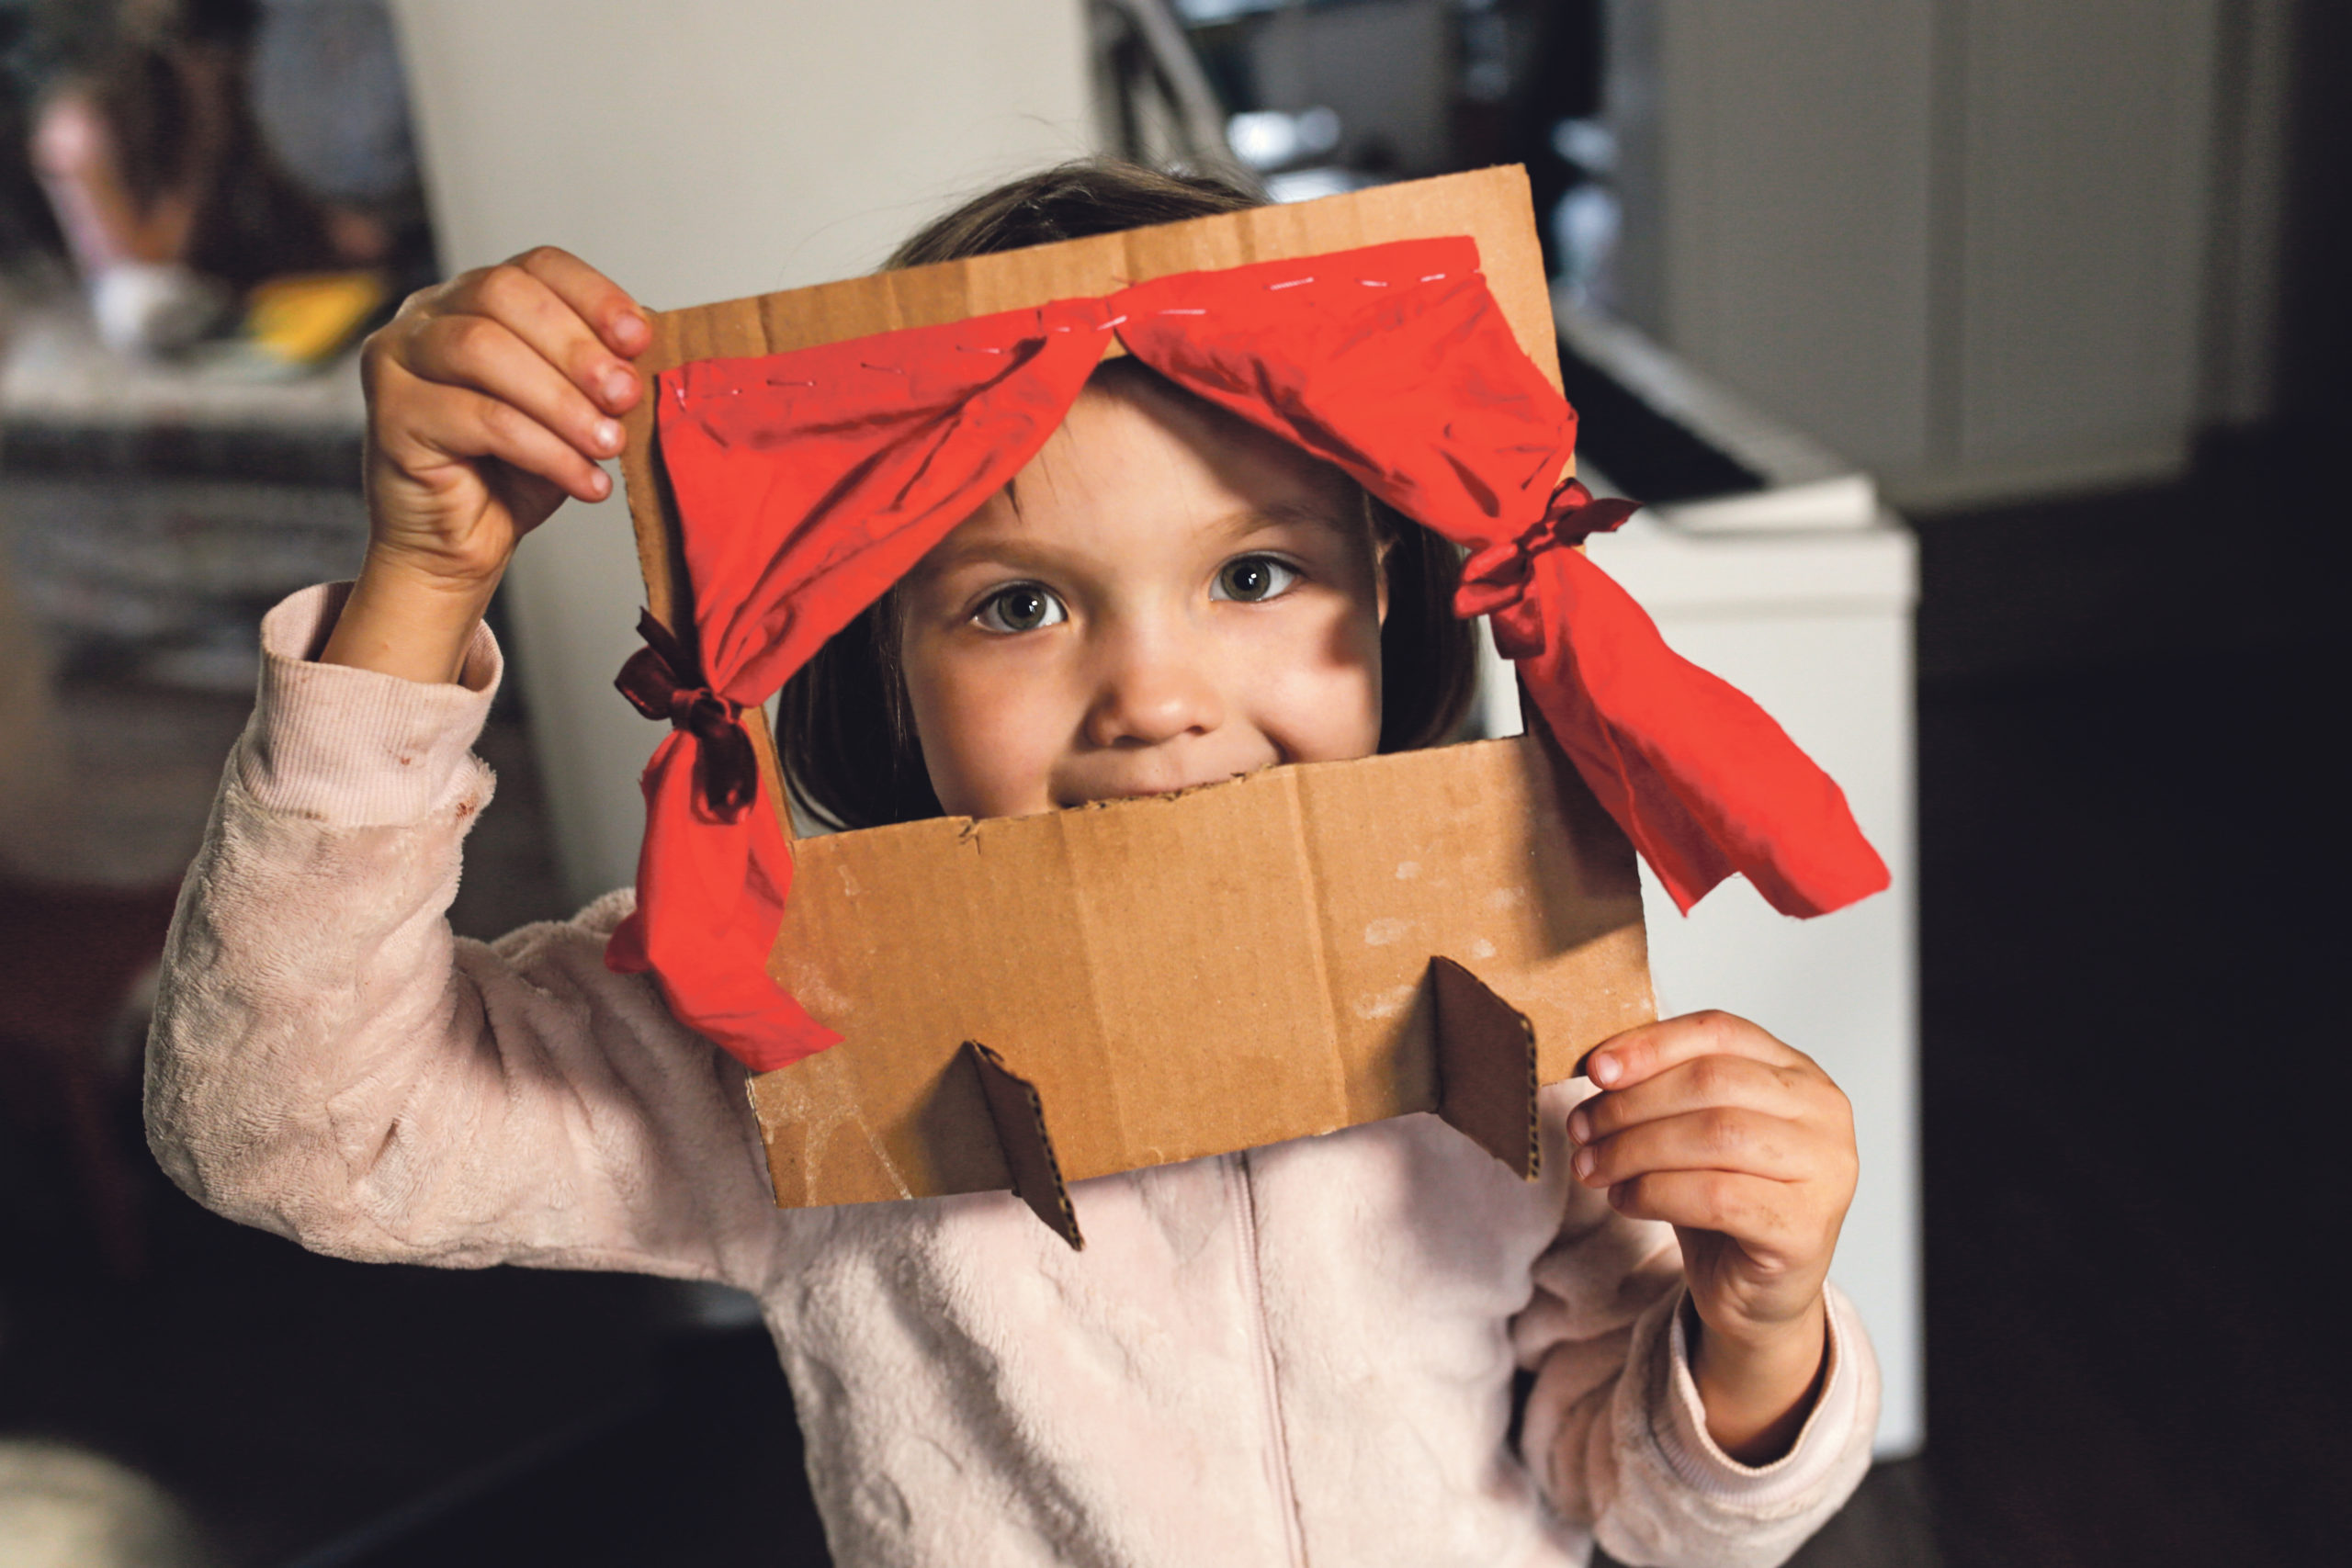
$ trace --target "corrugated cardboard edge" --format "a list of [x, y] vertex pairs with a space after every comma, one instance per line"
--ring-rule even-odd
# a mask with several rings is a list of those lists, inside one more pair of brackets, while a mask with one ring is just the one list
[[1041, 1097], [1035, 1085], [1012, 1071], [997, 1053], [979, 1042], [967, 1041], [964, 1047], [980, 1078], [984, 1097], [1010, 1173], [1012, 1190], [1076, 1251], [1084, 1246], [1073, 1206], [1056, 1156]]
[[1540, 1172], [1541, 1158], [1537, 1120], [1539, 1058], [1534, 1027], [1525, 1014], [1513, 1008], [1464, 965], [1440, 954], [1430, 961], [1430, 981], [1436, 1006], [1435, 1042], [1439, 1066], [1441, 1117], [1523, 1179], [1532, 1180]]

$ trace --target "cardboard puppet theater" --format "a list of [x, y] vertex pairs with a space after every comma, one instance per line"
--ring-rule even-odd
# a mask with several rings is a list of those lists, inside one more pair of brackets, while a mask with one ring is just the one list
[[[1683, 907], [1738, 872], [1786, 914], [1815, 915], [1877, 891], [1887, 878], [1835, 785], [1748, 699], [1668, 651], [1645, 615], [1574, 546], [1632, 509], [1594, 499], [1571, 479], [1576, 415], [1560, 395], [1555, 344], [1524, 175], [1513, 167], [1407, 184], [658, 314], [623, 467], [651, 606], [620, 686], [643, 713], [673, 723], [643, 775], [648, 818], [636, 913], [612, 938], [608, 964], [650, 974], [677, 1016], [747, 1064], [778, 1204], [802, 1207], [1012, 1189], [1076, 1247], [1069, 1182], [1433, 1110], [1524, 1177], [1535, 1174], [1534, 1096], [1607, 1035], [1653, 1016], [1634, 849]], [[1385, 502], [1467, 550], [1455, 613], [1487, 615], [1535, 717], [1528, 737], [1269, 771], [1185, 793], [1004, 820], [933, 819], [794, 842], [763, 705], [794, 671], [1035, 454], [1104, 356], [1120, 354], [1337, 466]]]

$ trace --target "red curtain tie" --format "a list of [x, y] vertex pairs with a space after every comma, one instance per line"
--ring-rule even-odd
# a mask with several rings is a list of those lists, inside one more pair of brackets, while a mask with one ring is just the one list
[[741, 720], [741, 705], [718, 694], [702, 681], [695, 662], [674, 635], [648, 611], [641, 611], [639, 630], [647, 644], [628, 660], [614, 684], [641, 715], [691, 734], [699, 744], [695, 775], [699, 801], [718, 820], [735, 823], [758, 796], [757, 762], [752, 741]]
[[1505, 659], [1533, 659], [1546, 649], [1546, 635], [1540, 604], [1526, 595], [1533, 580], [1534, 558], [1545, 550], [1575, 547], [1594, 534], [1614, 531], [1638, 508], [1638, 503], [1625, 499], [1596, 500], [1580, 481], [1569, 478], [1555, 489], [1543, 518], [1517, 537], [1485, 547], [1468, 556], [1453, 602], [1453, 613], [1461, 619], [1487, 615], [1498, 650]]

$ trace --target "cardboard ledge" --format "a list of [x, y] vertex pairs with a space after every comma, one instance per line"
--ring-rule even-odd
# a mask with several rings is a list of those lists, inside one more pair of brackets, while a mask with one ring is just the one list
[[[1535, 1031], [1531, 1021], [1462, 964], [1442, 955], [1430, 958], [1427, 976], [1434, 1001], [1440, 1117], [1524, 1179], [1534, 1179], [1541, 1165], [1537, 1100], [1540, 1071]], [[1046, 1120], [1042, 1096], [1035, 1084], [1013, 1072], [998, 1053], [977, 1040], [964, 1043], [977, 1074], [1014, 1193], [1076, 1251], [1085, 1245]]]
[[978, 1074], [988, 1109], [1012, 1179], [1012, 1190], [1074, 1250], [1083, 1250], [1084, 1243], [1046, 1125], [1041, 1096], [1034, 1084], [1013, 1073], [996, 1052], [978, 1041], [966, 1041], [966, 1048]]
[[1524, 1179], [1533, 1179], [1540, 1171], [1537, 1107], [1539, 1067], [1535, 1032], [1530, 1019], [1505, 1001], [1467, 968], [1442, 955], [1430, 961], [1429, 974], [1435, 1002], [1435, 1035], [1441, 1117]]

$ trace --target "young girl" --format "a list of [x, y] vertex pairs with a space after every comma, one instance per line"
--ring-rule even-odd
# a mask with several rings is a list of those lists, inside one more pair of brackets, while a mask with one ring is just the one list
[[[208, 1205], [329, 1253], [368, 1259], [629, 1269], [726, 1281], [759, 1295], [791, 1381], [833, 1553], [842, 1563], [1577, 1563], [1595, 1539], [1629, 1563], [1777, 1563], [1843, 1502], [1868, 1462], [1877, 1379], [1863, 1331], [1825, 1276], [1856, 1172], [1846, 1102], [1817, 1066], [1745, 1021], [1702, 1014], [1633, 1030], [1593, 1053], [1585, 1082], [1544, 1091], [1543, 1179], [1527, 1184], [1430, 1115], [1081, 1184], [1089, 1247], [1074, 1254], [1009, 1193], [801, 1212], [773, 1208], [740, 1066], [670, 1017], [647, 978], [605, 968], [605, 940], [632, 905], [628, 890], [488, 945], [453, 940], [446, 921], [464, 836], [492, 784], [469, 750], [502, 669], [481, 614], [518, 539], [568, 496], [602, 498], [649, 328], [628, 296], [581, 261], [544, 249], [418, 295], [368, 348], [370, 549], [356, 583], [298, 593], [265, 620], [266, 673], [179, 913], [150, 1055], [149, 1127], [164, 1167]], [[1430, 575], [1449, 560], [1333, 470], [1134, 367], [1111, 365], [1038, 456], [787, 690], [786, 731], [802, 799], [837, 820], [1028, 813], [1214, 781], [1268, 764], [1359, 757], [1443, 731], [1460, 710], [1462, 664]], [[909, 243], [902, 265], [1228, 210], [1249, 199], [1222, 186], [1096, 165], [1055, 171], [989, 194]]]

